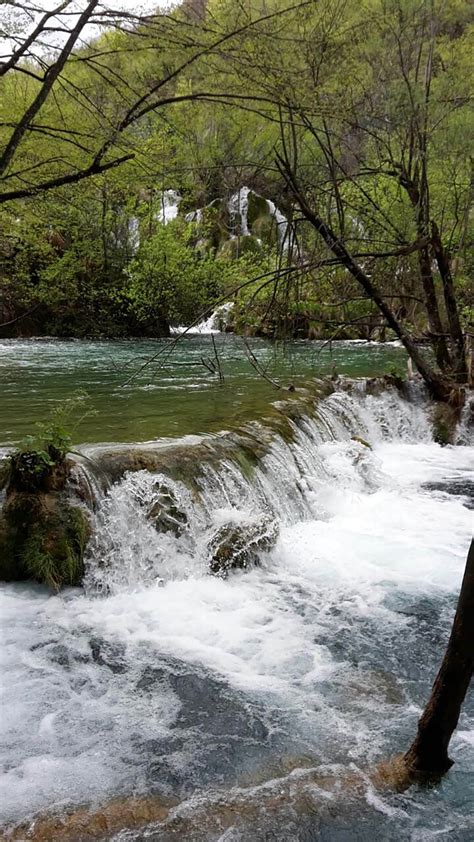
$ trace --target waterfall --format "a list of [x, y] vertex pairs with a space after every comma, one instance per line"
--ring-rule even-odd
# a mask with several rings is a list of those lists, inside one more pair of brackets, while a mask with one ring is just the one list
[[471, 391], [466, 397], [457, 429], [455, 439], [456, 444], [474, 446], [474, 392]]
[[140, 225], [138, 217], [131, 217], [128, 222], [128, 243], [131, 253], [134, 254], [138, 249], [140, 245]]
[[271, 200], [267, 199], [266, 201], [270, 214], [274, 220], [277, 227], [278, 240], [279, 246], [281, 251], [288, 251], [290, 243], [290, 231], [288, 221], [284, 215]]
[[156, 214], [156, 219], [160, 222], [166, 225], [177, 217], [181, 198], [180, 194], [174, 190], [166, 190], [161, 193], [160, 200], [160, 207]]
[[171, 333], [175, 335], [182, 333], [208, 335], [221, 333], [228, 321], [233, 307], [233, 302], [226, 302], [215, 309], [208, 317], [192, 327], [180, 326], [171, 327]]
[[[124, 449], [121, 457], [125, 469], [136, 460], [141, 465], [149, 463], [150, 470], [126, 471], [104, 498], [95, 516], [94, 539], [89, 549], [87, 588], [107, 591], [193, 575], [204, 575], [209, 568], [209, 542], [222, 523], [243, 522], [244, 528], [257, 516], [280, 525], [289, 525], [303, 520], [326, 519], [331, 515], [333, 499], [340, 488], [358, 493], [372, 493], [381, 485], [380, 466], [372, 448], [377, 442], [399, 440], [409, 436], [416, 442], [430, 441], [430, 426], [423, 406], [403, 400], [395, 390], [386, 390], [378, 395], [368, 394], [366, 384], [361, 383], [348, 390], [338, 390], [314, 404], [309, 400], [300, 408], [298, 403], [280, 404], [280, 411], [269, 421], [248, 423], [240, 432], [196, 438], [166, 445]], [[108, 459], [120, 461], [120, 455], [100, 448], [90, 448], [89, 456], [107, 472]]]
[[[251, 226], [248, 219], [249, 201], [250, 193], [262, 200], [264, 198], [247, 186], [244, 186], [232, 194], [228, 202], [228, 209], [230, 217], [232, 236], [248, 236], [252, 234]], [[287, 251], [289, 247], [289, 227], [288, 220], [271, 199], [264, 199], [267, 206], [269, 215], [271, 216], [276, 226], [279, 248], [283, 251]]]
[[231, 229], [233, 236], [250, 236], [250, 231], [248, 221], [248, 209], [249, 195], [251, 191], [247, 186], [242, 187], [231, 196], [228, 202], [228, 208], [230, 219]]
[[199, 208], [195, 210], [190, 212], [185, 215], [185, 221], [195, 223], [198, 225], [202, 223], [204, 208]]
[[[413, 384], [407, 400], [381, 381], [337, 381], [278, 400], [265, 417], [232, 431], [125, 446], [88, 446], [79, 471], [87, 473], [94, 504], [85, 585], [53, 596], [30, 582], [0, 587], [0, 614], [4, 623], [2, 725], [5, 735], [0, 795], [5, 822], [38, 822], [48, 813], [76, 813], [87, 836], [86, 807], [110, 809], [145, 799], [170, 799], [189, 820], [181, 834], [173, 824], [124, 831], [113, 837], [136, 842], [145, 838], [228, 839], [317, 839], [324, 820], [325, 837], [360, 838], [433, 839], [442, 827], [461, 829], [459, 838], [470, 838], [474, 710], [468, 698], [451, 748], [457, 765], [445, 788], [425, 788], [416, 795], [373, 791], [364, 770], [404, 749], [411, 740], [447, 640], [472, 528], [474, 453], [466, 446], [440, 446], [432, 440], [429, 403]], [[348, 793], [343, 786], [349, 774], [359, 785]], [[310, 806], [300, 786], [308, 773]], [[460, 428], [464, 437], [470, 420], [466, 409]], [[40, 838], [63, 838], [60, 828]], [[334, 789], [324, 783], [330, 773]]]

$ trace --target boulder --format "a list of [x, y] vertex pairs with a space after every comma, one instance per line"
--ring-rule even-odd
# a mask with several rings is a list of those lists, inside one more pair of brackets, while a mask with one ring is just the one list
[[248, 203], [247, 218], [248, 224], [253, 232], [253, 226], [256, 220], [262, 217], [266, 216], [270, 217], [269, 207], [266, 199], [252, 190], [250, 190], [248, 196]]
[[84, 551], [90, 532], [89, 519], [83, 507], [72, 502], [65, 492], [66, 482], [73, 465], [51, 446], [46, 452], [33, 451], [16, 453], [11, 457], [8, 483], [4, 502], [0, 517], [0, 578], [7, 581], [17, 581], [31, 579], [47, 585], [56, 592], [66, 585], [78, 585], [82, 580]]
[[279, 531], [277, 522], [265, 515], [253, 519], [246, 520], [239, 522], [231, 521], [223, 524], [214, 532], [209, 541], [208, 546], [209, 567], [211, 573], [225, 578], [231, 570], [244, 569], [260, 564], [260, 552], [268, 552], [275, 545]]
[[148, 517], [153, 523], [158, 532], [171, 532], [177, 537], [183, 534], [187, 526], [187, 519], [186, 515], [179, 507], [179, 503], [172, 489], [163, 484], [157, 484], [156, 489], [158, 493], [158, 497], [153, 504], [148, 513]]

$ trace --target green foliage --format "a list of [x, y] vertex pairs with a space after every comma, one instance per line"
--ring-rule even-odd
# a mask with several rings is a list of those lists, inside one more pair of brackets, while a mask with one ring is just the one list
[[165, 226], [160, 225], [152, 235], [144, 241], [129, 268], [130, 282], [127, 293], [133, 310], [139, 319], [146, 321], [164, 319], [171, 324], [192, 322], [197, 314], [204, 309], [207, 302], [217, 300], [222, 288], [223, 273], [214, 259], [206, 256], [200, 257], [191, 244], [194, 233], [194, 226], [185, 223], [181, 220], [177, 220]]
[[129, 268], [130, 284], [128, 288], [128, 295], [132, 309], [139, 319], [147, 322], [163, 318], [170, 324], [190, 324], [199, 319], [199, 315], [223, 297], [226, 291], [239, 284], [240, 279], [245, 280], [251, 272], [258, 274], [263, 265], [267, 265], [267, 259], [260, 249], [245, 249], [239, 258], [235, 252], [229, 255], [221, 252], [216, 256], [212, 247], [204, 254], [196, 247], [200, 233], [206, 232], [197, 230], [195, 225], [178, 219], [163, 226], [159, 226], [151, 236], [145, 239]]
[[42, 517], [32, 518], [23, 541], [19, 534], [15, 543], [20, 555], [19, 562], [24, 573], [27, 577], [46, 585], [56, 592], [65, 586], [79, 585], [83, 572], [83, 557], [89, 533], [89, 529], [85, 513], [79, 508], [63, 503], [55, 513], [43, 512]]
[[18, 452], [24, 454], [31, 454], [33, 458], [32, 463], [36, 472], [41, 473], [44, 469], [62, 461], [70, 450], [75, 431], [83, 420], [90, 415], [92, 411], [86, 407], [89, 397], [86, 392], [78, 390], [75, 394], [53, 409], [45, 422], [36, 424], [37, 432], [33, 435], [26, 436], [19, 444]]
[[[418, 213], [400, 179], [401, 165], [419, 173], [423, 161], [429, 186], [429, 217], [437, 221], [451, 259], [455, 289], [465, 326], [472, 318], [472, 219], [471, 202], [473, 114], [470, 103], [474, 30], [468, 0], [421, 2], [402, 0], [305, 4], [298, 8], [279, 0], [269, 2], [208, 0], [206, 17], [191, 24], [181, 7], [171, 16], [158, 14], [151, 30], [139, 24], [137, 32], [105, 31], [91, 44], [81, 44], [21, 144], [6, 181], [9, 190], [79, 169], [90, 163], [92, 149], [109, 139], [108, 156], [130, 153], [134, 157], [118, 169], [25, 201], [10, 203], [0, 213], [0, 321], [7, 321], [33, 306], [40, 305], [30, 320], [19, 321], [12, 330], [82, 336], [163, 335], [170, 324], [189, 324], [229, 290], [275, 266], [276, 233], [263, 200], [253, 195], [248, 210], [253, 237], [232, 240], [224, 208], [230, 194], [245, 183], [276, 202], [289, 216], [288, 186], [275, 166], [275, 151], [282, 153], [287, 103], [301, 116], [284, 142], [298, 164], [298, 183], [309, 205], [317, 209], [353, 254], [359, 255], [381, 291], [416, 336], [428, 331], [417, 252], [403, 253], [399, 246], [418, 240]], [[299, 257], [320, 268], [265, 287], [251, 285], [236, 300], [237, 328], [258, 331], [264, 321], [278, 323], [304, 318], [315, 334], [365, 335], [377, 320], [349, 274], [328, 263], [328, 252], [308, 225], [298, 219]], [[38, 81], [29, 73], [8, 73], [0, 81], [3, 115], [0, 127], [0, 147], [38, 91]], [[123, 133], [115, 131], [135, 94], [147, 98], [155, 83], [183, 64], [187, 66], [160, 90], [165, 100], [206, 91], [209, 96], [149, 111]], [[170, 187], [182, 195], [179, 218], [164, 227], [155, 218], [161, 194]], [[227, 39], [225, 51], [205, 50], [220, 35], [231, 34], [234, 27], [239, 34]], [[201, 226], [185, 223], [185, 213], [204, 208]], [[138, 251], [130, 233], [137, 219], [141, 241]], [[20, 12], [5, 26], [21, 32]], [[425, 92], [426, 70], [432, 68], [429, 96]], [[287, 9], [283, 17], [268, 17], [269, 12]], [[436, 277], [440, 301], [444, 290]]]
[[397, 380], [403, 380], [406, 375], [406, 370], [403, 364], [399, 364], [391, 363], [386, 367], [386, 371], [387, 375]]

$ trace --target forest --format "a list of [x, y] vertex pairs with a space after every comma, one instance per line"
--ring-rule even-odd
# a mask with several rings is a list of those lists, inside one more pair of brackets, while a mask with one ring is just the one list
[[[14, 73], [2, 65], [0, 142], [6, 145], [1, 164], [0, 302], [3, 335], [109, 336], [165, 336], [172, 325], [187, 325], [221, 301], [234, 300], [232, 324], [236, 331], [273, 337], [395, 338], [392, 324], [346, 259], [359, 265], [404, 331], [416, 340], [431, 341], [439, 367], [463, 371], [463, 336], [472, 330], [472, 9], [468, 2], [313, 3], [187, 2], [152, 16], [112, 15], [96, 27], [97, 37], [76, 42], [56, 80], [37, 72], [41, 58], [17, 56]], [[22, 13], [14, 9], [7, 23], [21, 37]], [[319, 230], [314, 212], [330, 233]], [[335, 239], [349, 257], [334, 250]]]

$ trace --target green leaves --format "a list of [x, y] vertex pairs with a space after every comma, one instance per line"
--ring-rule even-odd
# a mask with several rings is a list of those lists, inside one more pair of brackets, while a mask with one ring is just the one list
[[84, 418], [93, 414], [92, 410], [87, 408], [89, 397], [86, 392], [79, 390], [69, 398], [53, 409], [48, 419], [43, 423], [38, 423], [36, 435], [28, 435], [21, 441], [18, 449], [20, 453], [34, 454], [38, 471], [42, 471], [47, 466], [51, 467], [58, 461], [62, 461], [71, 449], [74, 433]]

